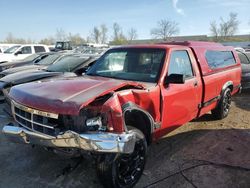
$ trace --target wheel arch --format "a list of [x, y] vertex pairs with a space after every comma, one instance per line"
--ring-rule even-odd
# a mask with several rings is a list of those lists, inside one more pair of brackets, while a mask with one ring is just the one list
[[154, 130], [154, 120], [152, 116], [146, 111], [142, 109], [137, 105], [131, 102], [127, 102], [129, 103], [125, 103], [122, 107], [125, 126], [127, 125], [132, 126], [140, 130], [145, 135], [147, 142], [148, 146], [152, 141], [152, 134]]
[[221, 96], [228, 87], [231, 91], [232, 93], [233, 89], [233, 81], [228, 81], [223, 85], [221, 93]]

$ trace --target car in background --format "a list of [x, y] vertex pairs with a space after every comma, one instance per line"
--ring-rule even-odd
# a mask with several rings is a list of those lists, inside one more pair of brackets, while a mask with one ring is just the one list
[[45, 58], [49, 55], [54, 54], [53, 52], [43, 52], [39, 53], [33, 54], [27, 57], [22, 60], [15, 61], [11, 62], [1, 63], [0, 66], [0, 72], [7, 69], [21, 66], [28, 65], [34, 65], [36, 64], [41, 60]]
[[27, 57], [32, 54], [37, 53], [44, 52], [48, 52], [50, 51], [48, 47], [48, 46], [40, 44], [28, 44], [24, 45], [16, 45], [11, 47], [4, 51], [4, 53], [0, 54], [0, 63], [12, 61], [21, 60]]
[[8, 95], [9, 91], [12, 86], [38, 80], [41, 81], [45, 79], [58, 79], [61, 77], [65, 78], [68, 77], [72, 77], [81, 76], [88, 68], [94, 64], [99, 57], [100, 56], [86, 56], [79, 54], [75, 54], [73, 55], [69, 55], [63, 58], [56, 63], [48, 66], [47, 68], [32, 71], [32, 72], [23, 71], [15, 73], [12, 74], [4, 77], [5, 78], [0, 79], [0, 100], [1, 102], [5, 101], [6, 103], [3, 105], [5, 106], [4, 111], [10, 114], [10, 100]]
[[37, 63], [33, 65], [28, 65], [17, 67], [12, 68], [4, 70], [5, 71], [0, 72], [0, 78], [4, 78], [3, 77], [8, 75], [11, 74], [22, 71], [26, 70], [25, 71], [27, 72], [40, 69], [45, 68], [51, 64], [55, 63], [60, 59], [65, 56], [66, 56], [71, 54], [61, 53], [52, 53], [46, 57], [45, 58], [41, 60]]
[[69, 41], [57, 41], [54, 47], [54, 48], [51, 49], [51, 51], [55, 51], [55, 52], [68, 50], [72, 50], [71, 42]]
[[1, 43], [0, 46], [0, 54], [3, 53], [4, 53], [4, 51], [13, 46], [18, 45], [20, 44], [11, 44], [5, 43]]
[[239, 57], [241, 62], [242, 70], [242, 76], [241, 81], [243, 91], [245, 89], [250, 89], [250, 52], [241, 52], [237, 51]]
[[244, 54], [245, 50], [245, 49], [241, 47], [235, 47], [234, 49], [239, 52], [243, 52]]

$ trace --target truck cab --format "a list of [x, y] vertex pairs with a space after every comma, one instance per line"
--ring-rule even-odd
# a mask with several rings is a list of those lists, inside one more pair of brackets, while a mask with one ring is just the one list
[[53, 51], [59, 51], [68, 50], [72, 50], [71, 42], [69, 41], [57, 41], [55, 45], [55, 49], [54, 47]]

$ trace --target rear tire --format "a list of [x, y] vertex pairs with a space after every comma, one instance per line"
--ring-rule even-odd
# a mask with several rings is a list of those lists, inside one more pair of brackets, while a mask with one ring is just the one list
[[221, 98], [217, 106], [213, 111], [212, 109], [212, 114], [216, 119], [220, 120], [228, 116], [231, 105], [231, 92], [230, 88], [227, 88], [223, 93]]
[[136, 133], [136, 141], [134, 151], [130, 154], [105, 154], [100, 157], [97, 162], [97, 174], [104, 187], [111, 188], [126, 188], [133, 187], [137, 183], [141, 176], [146, 162], [146, 157], [147, 145], [145, 137], [141, 131], [133, 127], [129, 128]]

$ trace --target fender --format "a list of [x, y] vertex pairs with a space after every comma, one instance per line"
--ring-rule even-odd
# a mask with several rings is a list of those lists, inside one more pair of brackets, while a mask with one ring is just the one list
[[221, 91], [221, 95], [220, 93], [221, 96], [226, 89], [227, 88], [229, 87], [231, 90], [232, 92], [233, 88], [233, 81], [227, 81], [223, 86]]
[[[150, 123], [150, 133], [152, 134], [154, 131], [155, 127], [155, 123], [153, 117], [146, 111], [142, 109], [137, 105], [132, 102], [128, 102], [124, 104], [123, 104], [122, 108], [123, 114], [123, 118], [126, 118], [125, 117], [125, 113], [128, 111], [130, 111], [130, 112], [134, 110], [139, 111], [142, 113], [149, 119]], [[127, 129], [126, 127], [125, 125], [125, 129]], [[124, 120], [125, 123], [125, 119]]]

